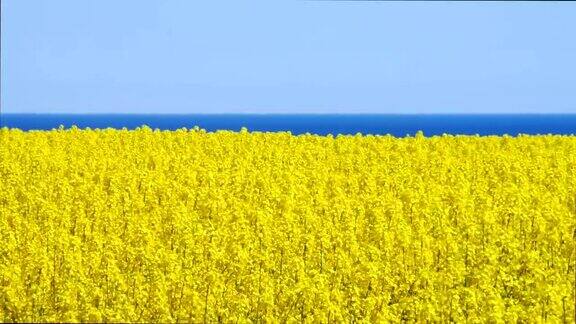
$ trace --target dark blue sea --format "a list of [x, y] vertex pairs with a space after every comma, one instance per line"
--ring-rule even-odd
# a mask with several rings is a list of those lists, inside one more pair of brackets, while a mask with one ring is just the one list
[[490, 135], [547, 134], [576, 134], [576, 114], [556, 115], [387, 115], [366, 115], [330, 114], [326, 115], [296, 114], [281, 115], [277, 114], [261, 115], [242, 114], [202, 115], [198, 114], [180, 115], [110, 114], [0, 114], [0, 126], [25, 130], [49, 130], [63, 125], [66, 129], [74, 125], [80, 128], [124, 128], [132, 129], [145, 125], [155, 129], [168, 130], [198, 126], [208, 131], [225, 130], [237, 131], [244, 127], [251, 131], [273, 132], [282, 131], [289, 131], [295, 134], [309, 133], [322, 135], [333, 134], [389, 134], [399, 137], [414, 135], [420, 129], [427, 136], [446, 134]]

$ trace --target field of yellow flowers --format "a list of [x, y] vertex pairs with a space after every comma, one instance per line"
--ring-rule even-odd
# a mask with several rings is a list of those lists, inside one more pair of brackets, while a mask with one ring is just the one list
[[4, 128], [0, 132], [0, 321], [214, 322], [218, 321], [311, 322], [453, 321], [458, 322], [573, 322], [575, 314], [576, 180], [576, 136], [450, 136], [425, 137], [292, 135], [288, 133], [272, 133], [189, 130], [159, 131], [144, 127], [134, 130], [81, 130], [76, 128], [26, 132]]

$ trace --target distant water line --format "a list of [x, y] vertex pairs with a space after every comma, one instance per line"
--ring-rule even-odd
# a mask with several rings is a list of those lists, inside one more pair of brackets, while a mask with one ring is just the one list
[[80, 128], [124, 128], [133, 129], [146, 125], [154, 129], [173, 130], [197, 126], [208, 131], [226, 130], [239, 131], [243, 126], [252, 131], [270, 132], [289, 131], [295, 135], [307, 133], [322, 135], [333, 134], [363, 134], [384, 135], [388, 134], [399, 137], [413, 135], [422, 130], [426, 136], [447, 134], [460, 135], [487, 135], [552, 134], [569, 135], [576, 134], [576, 114], [510, 115], [425, 115], [349, 114], [283, 114], [195, 114], [179, 115], [157, 114], [0, 114], [0, 126], [25, 130], [49, 130], [63, 126], [68, 129], [74, 125]]

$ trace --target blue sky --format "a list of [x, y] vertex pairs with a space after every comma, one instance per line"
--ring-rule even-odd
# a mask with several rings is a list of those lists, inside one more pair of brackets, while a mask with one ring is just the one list
[[129, 113], [490, 113], [576, 113], [576, 2], [338, 2], [291, 0], [154, 1], [129, 0], [2, 0], [2, 112]]

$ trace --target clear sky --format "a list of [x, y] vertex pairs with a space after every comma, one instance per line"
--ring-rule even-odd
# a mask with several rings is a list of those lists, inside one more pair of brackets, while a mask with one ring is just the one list
[[215, 113], [304, 113], [576, 113], [576, 2], [345, 2], [286, 0], [223, 0], [219, 1], [173, 0], [2, 0], [1, 112], [40, 112]]

